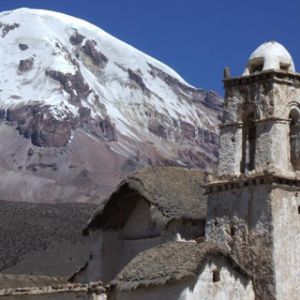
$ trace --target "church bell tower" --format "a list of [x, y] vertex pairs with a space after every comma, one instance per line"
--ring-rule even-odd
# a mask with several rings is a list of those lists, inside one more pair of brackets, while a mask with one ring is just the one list
[[251, 55], [243, 75], [232, 79], [228, 71], [224, 75], [225, 98], [223, 120], [220, 130], [220, 145], [217, 175], [207, 184], [208, 206], [206, 233], [207, 239], [213, 240], [226, 246], [237, 260], [253, 274], [256, 298], [260, 300], [284, 299], [299, 299], [300, 295], [300, 132], [300, 74], [295, 72], [293, 60], [287, 50], [279, 43], [272, 41], [260, 45]]

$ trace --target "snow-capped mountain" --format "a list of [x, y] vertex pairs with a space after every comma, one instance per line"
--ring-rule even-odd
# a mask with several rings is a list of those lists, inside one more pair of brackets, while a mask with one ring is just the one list
[[213, 92], [195, 88], [187, 83], [174, 71], [164, 64], [110, 35], [96, 26], [82, 20], [56, 12], [23, 8], [0, 13], [0, 115], [2, 122], [0, 128], [0, 169], [0, 196], [4, 199], [43, 201], [85, 201], [97, 195], [105, 195], [119, 179], [123, 175], [146, 164], [171, 164], [192, 167], [210, 168], [216, 161], [217, 128], [221, 99]]

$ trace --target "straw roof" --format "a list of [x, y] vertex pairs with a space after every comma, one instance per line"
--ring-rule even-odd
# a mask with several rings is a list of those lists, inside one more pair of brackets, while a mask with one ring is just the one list
[[199, 244], [194, 242], [171, 242], [163, 244], [147, 250], [140, 253], [129, 262], [111, 283], [118, 291], [127, 291], [136, 289], [141, 287], [145, 287], [161, 285], [172, 282], [191, 278], [195, 278], [199, 275], [200, 271], [208, 257], [224, 257], [233, 268], [236, 269], [247, 278], [251, 277], [247, 271], [237, 263], [225, 249], [211, 242], [207, 242], [207, 241]]
[[172, 220], [177, 219], [182, 219], [205, 220], [206, 214], [207, 200], [202, 186], [204, 178], [204, 171], [196, 170], [190, 170], [185, 168], [171, 167], [149, 167], [134, 173], [123, 180], [107, 200], [104, 200], [92, 216], [83, 232], [87, 234], [89, 229], [95, 229], [99, 228], [108, 229], [119, 229], [123, 227], [127, 219], [139, 200], [143, 199], [151, 205], [151, 218], [158, 224], [164, 227]]

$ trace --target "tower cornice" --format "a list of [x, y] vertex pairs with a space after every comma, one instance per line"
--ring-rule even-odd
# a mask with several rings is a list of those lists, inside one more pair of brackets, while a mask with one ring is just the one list
[[299, 85], [300, 88], [300, 73], [296, 73], [279, 70], [265, 70], [267, 71], [262, 71], [254, 74], [241, 76], [237, 77], [229, 78], [223, 80], [224, 86], [224, 88], [239, 86], [248, 85], [254, 83], [259, 83], [269, 81], [276, 83], [281, 83], [291, 85]]
[[291, 188], [295, 189], [300, 190], [300, 179], [295, 176], [291, 176], [280, 174], [254, 174], [256, 175], [242, 176], [244, 177], [235, 178], [231, 177], [215, 179], [214, 181], [208, 183], [204, 186], [206, 190], [206, 194], [209, 194], [223, 191], [236, 189], [248, 186], [253, 186], [265, 184], [269, 184], [274, 186], [283, 185], [289, 186]]
[[[271, 122], [276, 123], [289, 124], [291, 121], [291, 119], [286, 119], [274, 117], [268, 117], [270, 118], [258, 119], [253, 121], [254, 123], [258, 123]], [[219, 125], [220, 130], [221, 128], [230, 127], [243, 128], [244, 124], [241, 122], [233, 122], [229, 123], [223, 123]]]

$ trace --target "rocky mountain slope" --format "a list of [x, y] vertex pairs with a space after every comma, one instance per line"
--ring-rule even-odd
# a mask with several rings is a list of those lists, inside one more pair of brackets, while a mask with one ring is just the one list
[[213, 92], [195, 88], [187, 83], [171, 68], [110, 35], [92, 24], [60, 13], [22, 8], [0, 14], [0, 165], [0, 199], [12, 201], [57, 202], [68, 201], [77, 202], [96, 201], [109, 193], [122, 176], [145, 165], [176, 165], [190, 167], [211, 168], [216, 160], [217, 128], [221, 107], [221, 98]]
[[91, 204], [83, 203], [64, 203], [53, 205], [53, 204], [0, 201], [0, 225], [1, 229], [0, 234], [0, 272], [5, 272], [11, 274], [25, 274], [70, 277], [84, 265], [88, 259], [89, 251], [89, 247], [88, 238], [81, 234], [82, 228], [86, 225], [86, 221], [96, 206]]

